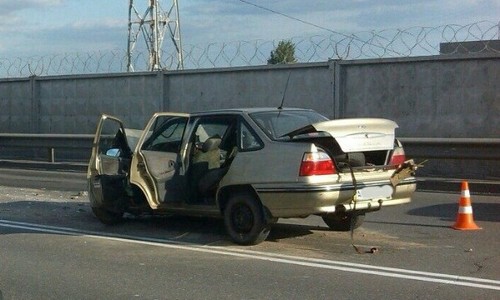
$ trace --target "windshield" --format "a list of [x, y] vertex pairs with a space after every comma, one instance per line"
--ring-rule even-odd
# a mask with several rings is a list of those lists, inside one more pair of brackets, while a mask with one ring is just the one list
[[276, 140], [281, 138], [288, 133], [295, 130], [311, 124], [326, 121], [329, 119], [314, 111], [306, 110], [294, 110], [278, 111], [274, 111], [253, 113], [249, 115], [255, 122], [271, 139]]

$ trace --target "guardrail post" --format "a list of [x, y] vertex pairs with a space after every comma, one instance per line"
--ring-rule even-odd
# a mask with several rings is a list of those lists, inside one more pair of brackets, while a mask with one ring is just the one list
[[55, 148], [48, 148], [48, 160], [50, 163], [54, 163], [55, 161]]

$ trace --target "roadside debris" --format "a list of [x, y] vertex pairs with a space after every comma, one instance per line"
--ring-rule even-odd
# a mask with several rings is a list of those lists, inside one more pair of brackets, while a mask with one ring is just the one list
[[395, 186], [401, 181], [408, 177], [413, 176], [414, 172], [419, 168], [423, 167], [427, 160], [423, 161], [420, 163], [415, 163], [413, 159], [411, 159], [406, 161], [398, 167], [398, 168], [392, 175], [390, 180], [392, 185]]
[[74, 200], [80, 197], [84, 197], [88, 196], [88, 192], [86, 191], [79, 191], [77, 194], [73, 195], [71, 195], [70, 199]]

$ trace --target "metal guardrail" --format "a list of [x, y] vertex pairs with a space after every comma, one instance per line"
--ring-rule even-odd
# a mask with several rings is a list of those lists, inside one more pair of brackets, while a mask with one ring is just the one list
[[3, 148], [16, 149], [20, 151], [23, 149], [46, 149], [47, 157], [47, 162], [55, 162], [56, 149], [63, 149], [73, 151], [81, 150], [88, 151], [89, 155], [87, 158], [82, 157], [82, 161], [89, 159], [94, 137], [94, 134], [33, 134], [11, 133], [0, 134], [0, 151]]
[[[500, 160], [500, 138], [398, 138], [403, 144], [408, 157], [426, 159], [449, 159], [472, 160]], [[94, 134], [31, 134], [9, 133], [0, 134], [0, 149], [5, 148], [31, 149], [35, 148], [47, 150], [47, 161], [51, 162], [55, 162], [56, 149], [77, 150], [87, 151], [90, 157]], [[82, 161], [88, 160], [88, 157], [82, 157]]]
[[0, 145], [8, 147], [41, 147], [64, 148], [70, 149], [73, 148], [91, 148], [94, 135], [92, 134], [35, 134], [13, 133], [2, 133], [0, 136]]
[[430, 159], [450, 159], [473, 160], [500, 160], [500, 138], [397, 138], [402, 142], [408, 157]]

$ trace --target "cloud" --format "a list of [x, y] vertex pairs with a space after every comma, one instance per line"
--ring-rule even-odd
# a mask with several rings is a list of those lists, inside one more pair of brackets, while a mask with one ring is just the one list
[[23, 10], [35, 9], [39, 9], [59, 5], [64, 1], [60, 0], [18, 0], [14, 1], [0, 1], [0, 17], [14, 15]]
[[348, 1], [315, 0], [314, 2], [299, 0], [276, 1], [258, 0], [231, 1], [227, 0], [194, 0], [181, 6], [183, 40], [197, 44], [202, 43], [205, 38], [209, 42], [243, 40], [287, 38], [301, 36], [330, 34], [328, 30], [348, 34], [366, 31], [389, 29], [404, 29], [416, 26], [424, 26], [435, 27], [442, 25], [457, 23], [465, 24], [484, 20], [498, 20], [494, 13], [499, 11], [499, 2], [494, 0], [445, 1], [425, 0], [418, 1], [410, 0], [395, 0], [373, 1], [364, 0]]
[[[385, 29], [405, 29], [414, 26], [434, 26], [458, 23], [465, 24], [483, 20], [498, 22], [498, 16], [494, 14], [500, 10], [500, 3], [496, 0], [468, 0], [460, 1], [446, 0], [442, 1], [430, 0], [387, 0], [379, 1], [357, 0], [317, 0], [313, 1], [293, 0], [279, 1], [257, 0], [243, 0], [253, 4], [248, 4], [238, 0], [191, 0], [179, 2], [181, 29], [183, 44], [204, 47], [212, 43], [226, 43], [234, 41], [277, 40], [315, 35], [329, 35], [330, 31], [318, 27], [346, 34]], [[41, 53], [58, 53], [70, 51], [96, 51], [108, 49], [126, 49], [127, 33], [128, 0], [87, 0], [83, 1], [67, 0], [16, 0], [18, 1], [0, 1], [0, 56], [11, 55], [25, 55]], [[138, 10], [143, 13], [145, 1], [141, 2], [137, 1]], [[169, 48], [171, 42], [166, 35], [164, 45]]]
[[125, 49], [127, 38], [127, 30], [126, 26], [117, 26], [113, 23], [109, 24], [92, 24], [76, 22], [76, 23], [49, 29], [30, 35], [29, 38], [35, 44], [40, 45], [39, 52], [44, 53], [82, 52], [87, 52], [113, 50], [118, 48]]
[[6, 53], [2, 56], [24, 57], [29, 56], [40, 56], [52, 54], [58, 54], [70, 52], [80, 52], [84, 53], [88, 52], [114, 50], [117, 49], [126, 49], [127, 41], [127, 29], [126, 25], [118, 26], [112, 21], [107, 24], [85, 23], [77, 22], [73, 24], [67, 24], [55, 27], [45, 28], [41, 31], [29, 31], [18, 34], [12, 35], [9, 40], [8, 47], [1, 47], [0, 51]]
[[120, 48], [126, 50], [127, 28], [127, 13], [126, 9], [122, 12], [123, 18], [113, 16], [113, 9], [109, 9], [110, 13], [105, 14], [107, 18], [102, 17], [99, 5], [92, 5], [91, 0], [86, 4], [82, 2], [76, 3], [72, 1], [52, 0], [20, 0], [18, 1], [1, 1], [0, 6], [0, 53], [0, 57], [17, 57], [36, 56], [74, 51], [87, 52]]
[[18, 0], [14, 1], [0, 1], [0, 32], [16, 32], [20, 30], [22, 31], [25, 24], [30, 22], [27, 20], [30, 11], [42, 11], [49, 8], [60, 6], [63, 2], [63, 0]]
[[204, 39], [211, 42], [232, 41], [245, 41], [261, 39], [270, 40], [298, 37], [321, 34], [325, 35], [330, 34], [329, 30], [333, 31], [351, 33], [362, 29], [356, 20], [359, 15], [359, 9], [349, 1], [341, 1], [341, 5], [332, 5], [333, 1], [325, 0], [316, 0], [313, 6], [301, 0], [278, 1], [274, 2], [253, 0], [247, 1], [267, 9], [263, 9], [240, 1], [232, 1], [228, 4], [228, 0], [202, 1], [198, 0], [188, 5], [184, 4], [183, 10], [181, 10], [183, 39], [189, 43], [202, 44]]

